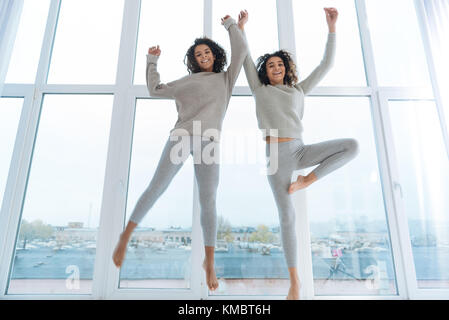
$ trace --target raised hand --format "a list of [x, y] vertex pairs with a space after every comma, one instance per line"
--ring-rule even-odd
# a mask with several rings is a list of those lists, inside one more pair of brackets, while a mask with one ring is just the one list
[[224, 25], [224, 22], [229, 18], [231, 18], [230, 15], [226, 15], [225, 17], [221, 18], [221, 24]]
[[324, 8], [325, 13], [326, 15], [326, 19], [329, 29], [330, 32], [335, 32], [335, 27], [338, 16], [338, 12], [336, 8], [330, 7], [332, 8]]
[[161, 52], [160, 47], [159, 49], [159, 45], [151, 47], [150, 47], [148, 51], [148, 54], [157, 55], [155, 56], [160, 56]]
[[238, 27], [242, 30], [244, 29], [244, 25], [247, 23], [248, 19], [248, 14], [247, 10], [242, 10], [239, 15], [238, 18]]

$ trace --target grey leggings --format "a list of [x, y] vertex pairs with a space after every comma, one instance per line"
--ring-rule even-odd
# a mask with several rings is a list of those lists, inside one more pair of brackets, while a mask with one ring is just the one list
[[[200, 142], [197, 147], [193, 142], [193, 137], [184, 137], [189, 139], [183, 154], [180, 148], [180, 141], [171, 141], [168, 139], [163, 151], [154, 175], [149, 185], [138, 200], [129, 220], [137, 224], [141, 222], [146, 213], [150, 210], [156, 201], [167, 188], [174, 177], [187, 159], [191, 153], [192, 156], [201, 154], [205, 146], [209, 146], [210, 155], [215, 156], [215, 151], [219, 152], [219, 143], [210, 141], [210, 140]], [[214, 162], [207, 164], [202, 161], [194, 161], [194, 169], [199, 192], [199, 197], [201, 209], [200, 217], [203, 234], [204, 246], [215, 246], [217, 230], [216, 205], [216, 195], [219, 179], [219, 164]], [[177, 144], [177, 148], [174, 151], [181, 161], [175, 164], [170, 157], [172, 149]]]
[[313, 171], [318, 179], [341, 167], [355, 157], [358, 153], [358, 144], [356, 140], [352, 139], [337, 139], [309, 145], [304, 145], [302, 139], [295, 139], [290, 141], [278, 143], [278, 157], [276, 157], [276, 152], [271, 152], [270, 144], [267, 143], [266, 150], [266, 154], [269, 162], [267, 166], [273, 161], [278, 161], [278, 169], [271, 175], [267, 175], [275, 200], [278, 210], [281, 232], [282, 243], [287, 264], [289, 268], [297, 266], [297, 245], [295, 229], [295, 211], [288, 189], [292, 181], [292, 171], [318, 165]]

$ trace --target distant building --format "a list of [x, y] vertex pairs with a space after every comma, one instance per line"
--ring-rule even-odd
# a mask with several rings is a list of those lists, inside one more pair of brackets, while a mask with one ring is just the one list
[[83, 228], [83, 222], [68, 222], [67, 227], [70, 228]]
[[96, 228], [85, 228], [63, 227], [54, 227], [55, 233], [54, 232], [55, 240], [59, 242], [65, 243], [69, 243], [75, 241], [96, 241], [97, 237], [98, 229]]
[[[191, 232], [191, 228], [172, 227], [160, 229], [156, 229], [152, 227], [135, 229], [131, 239], [131, 245], [138, 246], [140, 242], [178, 245], [191, 245], [192, 239]], [[79, 222], [71, 222], [64, 226], [60, 226], [54, 227], [56, 241], [67, 243], [75, 241], [96, 241], [98, 232], [98, 228], [83, 228], [83, 223]], [[233, 239], [238, 242], [248, 242], [251, 234], [257, 231], [257, 229], [253, 227], [232, 227], [230, 233]], [[279, 227], [269, 228], [275, 237], [274, 243], [280, 243]]]
[[173, 243], [181, 245], [190, 245], [192, 240], [191, 239], [191, 228], [171, 227], [157, 230], [154, 228], [142, 228], [136, 229], [131, 240], [133, 242], [139, 242], [141, 241], [166, 244], [167, 243]]

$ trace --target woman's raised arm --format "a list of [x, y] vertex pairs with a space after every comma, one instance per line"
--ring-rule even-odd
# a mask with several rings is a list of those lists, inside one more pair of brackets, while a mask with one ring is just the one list
[[[248, 53], [244, 61], [243, 65], [248, 83], [252, 92], [254, 92], [256, 88], [261, 86], [262, 84], [259, 79], [257, 69], [251, 56], [250, 51], [248, 46]], [[246, 34], [244, 30], [244, 26], [248, 20], [248, 12], [245, 10], [240, 12], [239, 17], [238, 25], [244, 36], [246, 42], [248, 43], [246, 38]]]
[[174, 98], [174, 82], [164, 84], [160, 82], [160, 75], [157, 70], [157, 62], [161, 53], [161, 51], [158, 44], [158, 46], [149, 48], [147, 56], [146, 77], [147, 86], [149, 90], [150, 96], [156, 97], [169, 98]]
[[324, 8], [326, 15], [326, 20], [328, 25], [329, 31], [325, 52], [320, 64], [319, 64], [307, 78], [295, 85], [296, 88], [301, 88], [305, 95], [309, 93], [324, 77], [333, 65], [335, 57], [336, 45], [336, 34], [335, 32], [336, 28], [335, 26], [338, 15], [338, 11], [334, 8]]
[[248, 51], [246, 40], [234, 19], [228, 15], [222, 18], [222, 23], [229, 33], [231, 46], [231, 61], [227, 71], [226, 71], [230, 86], [233, 87], [236, 81]]

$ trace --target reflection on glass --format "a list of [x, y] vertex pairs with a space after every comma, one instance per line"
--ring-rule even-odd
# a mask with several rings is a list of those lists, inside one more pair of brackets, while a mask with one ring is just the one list
[[399, 0], [395, 1], [381, 0], [368, 0], [366, 3], [368, 19], [373, 48], [378, 81], [379, 85], [384, 86], [430, 86], [430, 82], [428, 72], [426, 60], [419, 27], [413, 0]]
[[203, 36], [203, 0], [176, 1], [175, 5], [170, 1], [142, 0], [141, 5], [138, 40], [134, 78], [134, 84], [145, 84], [146, 55], [149, 47], [159, 45], [161, 50], [161, 55], [158, 61], [158, 69], [163, 83], [169, 82], [180, 78], [188, 74], [187, 68], [184, 63], [184, 57], [188, 49], [193, 43], [196, 38]]
[[93, 271], [96, 248], [96, 240], [101, 204], [112, 107], [113, 96], [75, 95], [45, 95], [39, 125], [18, 236], [13, 261], [13, 266], [7, 294], [59, 293], [72, 294], [91, 293]]
[[230, 104], [223, 126], [223, 133], [221, 141], [221, 155], [220, 180], [217, 197], [218, 231], [215, 258], [216, 273], [220, 285], [213, 295], [286, 295], [289, 288], [288, 270], [281, 244], [279, 222], [276, 205], [265, 172], [265, 143], [257, 126], [254, 98], [250, 97], [232, 97]]
[[357, 17], [354, 2], [349, 0], [334, 0], [331, 4], [326, 0], [316, 0], [312, 1], [302, 0], [296, 0], [291, 2], [293, 3], [293, 8], [297, 54], [297, 61], [300, 78], [303, 79], [309, 75], [319, 64], [323, 56], [328, 34], [328, 28], [325, 15], [323, 8], [331, 6], [337, 8], [339, 15], [336, 27], [337, 39], [337, 48], [334, 66], [320, 83], [319, 86], [366, 86], [366, 82]]
[[[129, 243], [123, 265], [120, 270], [120, 288], [189, 288], [190, 284], [192, 211], [193, 205], [193, 162], [190, 156], [166, 190], [158, 200], [135, 230]], [[150, 99], [146, 100], [138, 99], [136, 109], [126, 214], [127, 222], [138, 199], [151, 181], [166, 142], [177, 118], [176, 107], [173, 100]]]
[[25, 0], [21, 17], [8, 70], [5, 83], [34, 83], [36, 75], [47, 19], [49, 10], [50, 0], [43, 0], [39, 1], [31, 0]]
[[[256, 61], [258, 57], [266, 53], [270, 53], [279, 50], [278, 38], [277, 17], [276, 1], [268, 0], [250, 1], [252, 0], [231, 0], [225, 1], [215, 0], [212, 5], [213, 9], [212, 20], [213, 40], [220, 44], [225, 50], [227, 54], [228, 66], [231, 60], [231, 50], [229, 38], [229, 33], [221, 24], [221, 18], [228, 14], [237, 22], [240, 10], [247, 9], [249, 16], [248, 22], [245, 26], [245, 32], [247, 37], [249, 49], [253, 60]], [[248, 86], [243, 66], [235, 85], [238, 86]]]
[[[307, 205], [307, 213], [310, 223], [315, 295], [386, 295], [397, 294], [395, 271], [381, 185], [369, 102], [368, 98], [335, 98], [311, 97], [306, 99], [306, 106], [304, 116], [304, 144], [311, 144], [341, 138], [355, 138], [359, 143], [360, 152], [357, 157], [343, 167], [329, 174], [306, 189]], [[304, 170], [306, 174], [313, 168]]]
[[446, 195], [449, 188], [449, 162], [444, 146], [435, 101], [389, 101], [394, 142], [398, 164], [402, 197], [408, 221], [410, 237], [418, 284], [419, 288], [449, 288], [449, 225], [449, 200]]
[[93, 84], [115, 84], [124, 4], [124, 0], [111, 1], [107, 0], [62, 0], [61, 5], [51, 62], [48, 83]]
[[0, 154], [2, 155], [0, 158], [0, 208], [2, 203], [7, 181], [9, 169], [17, 132], [23, 102], [23, 98], [0, 98]]

